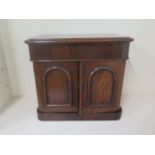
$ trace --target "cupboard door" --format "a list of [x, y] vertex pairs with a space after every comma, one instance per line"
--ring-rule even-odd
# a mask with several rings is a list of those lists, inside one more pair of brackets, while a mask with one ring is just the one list
[[120, 107], [119, 103], [120, 103], [121, 90], [125, 65], [125, 61], [117, 60], [113, 61], [104, 61], [100, 62], [96, 61], [92, 62], [82, 62], [80, 66], [81, 72], [81, 80], [82, 82], [80, 86], [81, 93], [80, 94], [80, 104], [82, 108], [84, 113], [96, 113], [114, 111], [118, 110]]
[[78, 112], [78, 66], [76, 62], [34, 62], [34, 68], [36, 83], [37, 91], [39, 106], [39, 110], [43, 112]]

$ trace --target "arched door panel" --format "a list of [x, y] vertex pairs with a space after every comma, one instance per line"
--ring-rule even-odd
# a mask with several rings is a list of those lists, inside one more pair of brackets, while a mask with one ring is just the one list
[[37, 90], [39, 101], [39, 109], [40, 111], [57, 112], [78, 112], [78, 67], [76, 62], [62, 62], [64, 63], [58, 62], [60, 63], [52, 62], [53, 63], [48, 62], [46, 63], [34, 63], [34, 66], [37, 78], [36, 85], [37, 83]]
[[125, 66], [125, 62], [120, 60], [114, 61], [110, 61], [106, 60], [106, 61], [83, 62], [80, 66], [81, 72], [82, 82], [80, 86], [81, 90], [80, 95], [81, 93], [80, 100], [80, 104], [82, 108], [81, 108], [84, 113], [99, 113], [104, 112], [117, 111], [120, 107], [119, 103], [121, 94], [124, 70]]

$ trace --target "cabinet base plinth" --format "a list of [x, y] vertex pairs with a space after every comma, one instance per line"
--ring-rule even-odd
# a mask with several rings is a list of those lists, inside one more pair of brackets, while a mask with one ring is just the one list
[[84, 114], [80, 115], [77, 113], [56, 113], [42, 112], [38, 110], [40, 109], [37, 109], [38, 117], [39, 120], [63, 120], [61, 121], [66, 120], [116, 120], [120, 119], [122, 111], [122, 109], [121, 107], [118, 111], [110, 112], [101, 113], [93, 114]]

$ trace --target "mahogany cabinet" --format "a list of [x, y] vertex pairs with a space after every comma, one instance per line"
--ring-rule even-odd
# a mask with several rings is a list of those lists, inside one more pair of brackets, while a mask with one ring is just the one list
[[129, 45], [133, 39], [129, 37], [114, 35], [71, 35], [69, 36], [61, 35], [55, 36], [42, 36], [29, 39], [25, 41], [29, 46], [30, 58], [33, 63], [38, 101], [38, 109], [37, 111], [39, 120], [115, 120], [120, 118], [122, 110], [120, 106], [121, 92], [122, 88], [125, 65], [126, 60], [128, 59]]

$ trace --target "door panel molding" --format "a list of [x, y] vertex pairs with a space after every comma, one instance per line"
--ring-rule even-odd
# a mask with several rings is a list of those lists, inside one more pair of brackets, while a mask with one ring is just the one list
[[[116, 79], [115, 72], [111, 67], [105, 66], [101, 66], [103, 67], [98, 67], [94, 69], [90, 72], [90, 75], [88, 79], [88, 89], [87, 87], [88, 91], [87, 104], [87, 105], [92, 106], [112, 106], [114, 103], [113, 104], [114, 100], [114, 94]], [[103, 72], [103, 75], [105, 71], [106, 72], [111, 75], [112, 79], [111, 84], [112, 82], [111, 90], [110, 90], [111, 92], [109, 98], [110, 96], [110, 101], [107, 103], [99, 103], [97, 104], [93, 103], [92, 98], [93, 96], [92, 91], [93, 79], [96, 75], [99, 72]], [[105, 92], [106, 91], [105, 87], [104, 89], [103, 87], [102, 90], [103, 88]], [[105, 84], [102, 82], [101, 80], [102, 84]], [[101, 88], [100, 86], [100, 91], [101, 89]], [[105, 79], [108, 80], [110, 79]]]
[[95, 61], [83, 62], [81, 67], [82, 71], [82, 83], [81, 85], [83, 89], [82, 88], [81, 104], [83, 108], [83, 113], [93, 113], [93, 114], [106, 112], [113, 111], [117, 111], [120, 107], [120, 98], [121, 94], [124, 70], [125, 66], [125, 62], [120, 60], [118, 60], [114, 62], [109, 60], [110, 61]]
[[76, 62], [51, 62], [41, 63], [35, 62], [34, 65], [35, 76], [37, 89], [38, 100], [39, 106], [39, 110], [42, 112], [46, 112], [44, 111], [51, 112], [78, 112], [78, 63]]
[[[71, 76], [68, 70], [63, 67], [57, 66], [53, 66], [51, 67], [46, 69], [43, 77], [44, 83], [43, 81], [44, 85], [44, 94], [45, 98], [46, 106], [72, 106], [72, 87], [71, 80]], [[68, 94], [68, 103], [66, 104], [54, 104], [49, 103], [50, 101], [49, 102], [48, 92], [49, 94], [48, 89], [48, 79], [47, 81], [49, 74], [50, 76], [50, 72], [52, 75], [52, 71], [54, 75], [54, 71], [56, 71], [56, 70], [61, 72], [67, 77], [68, 83], [68, 92], [67, 90]]]

